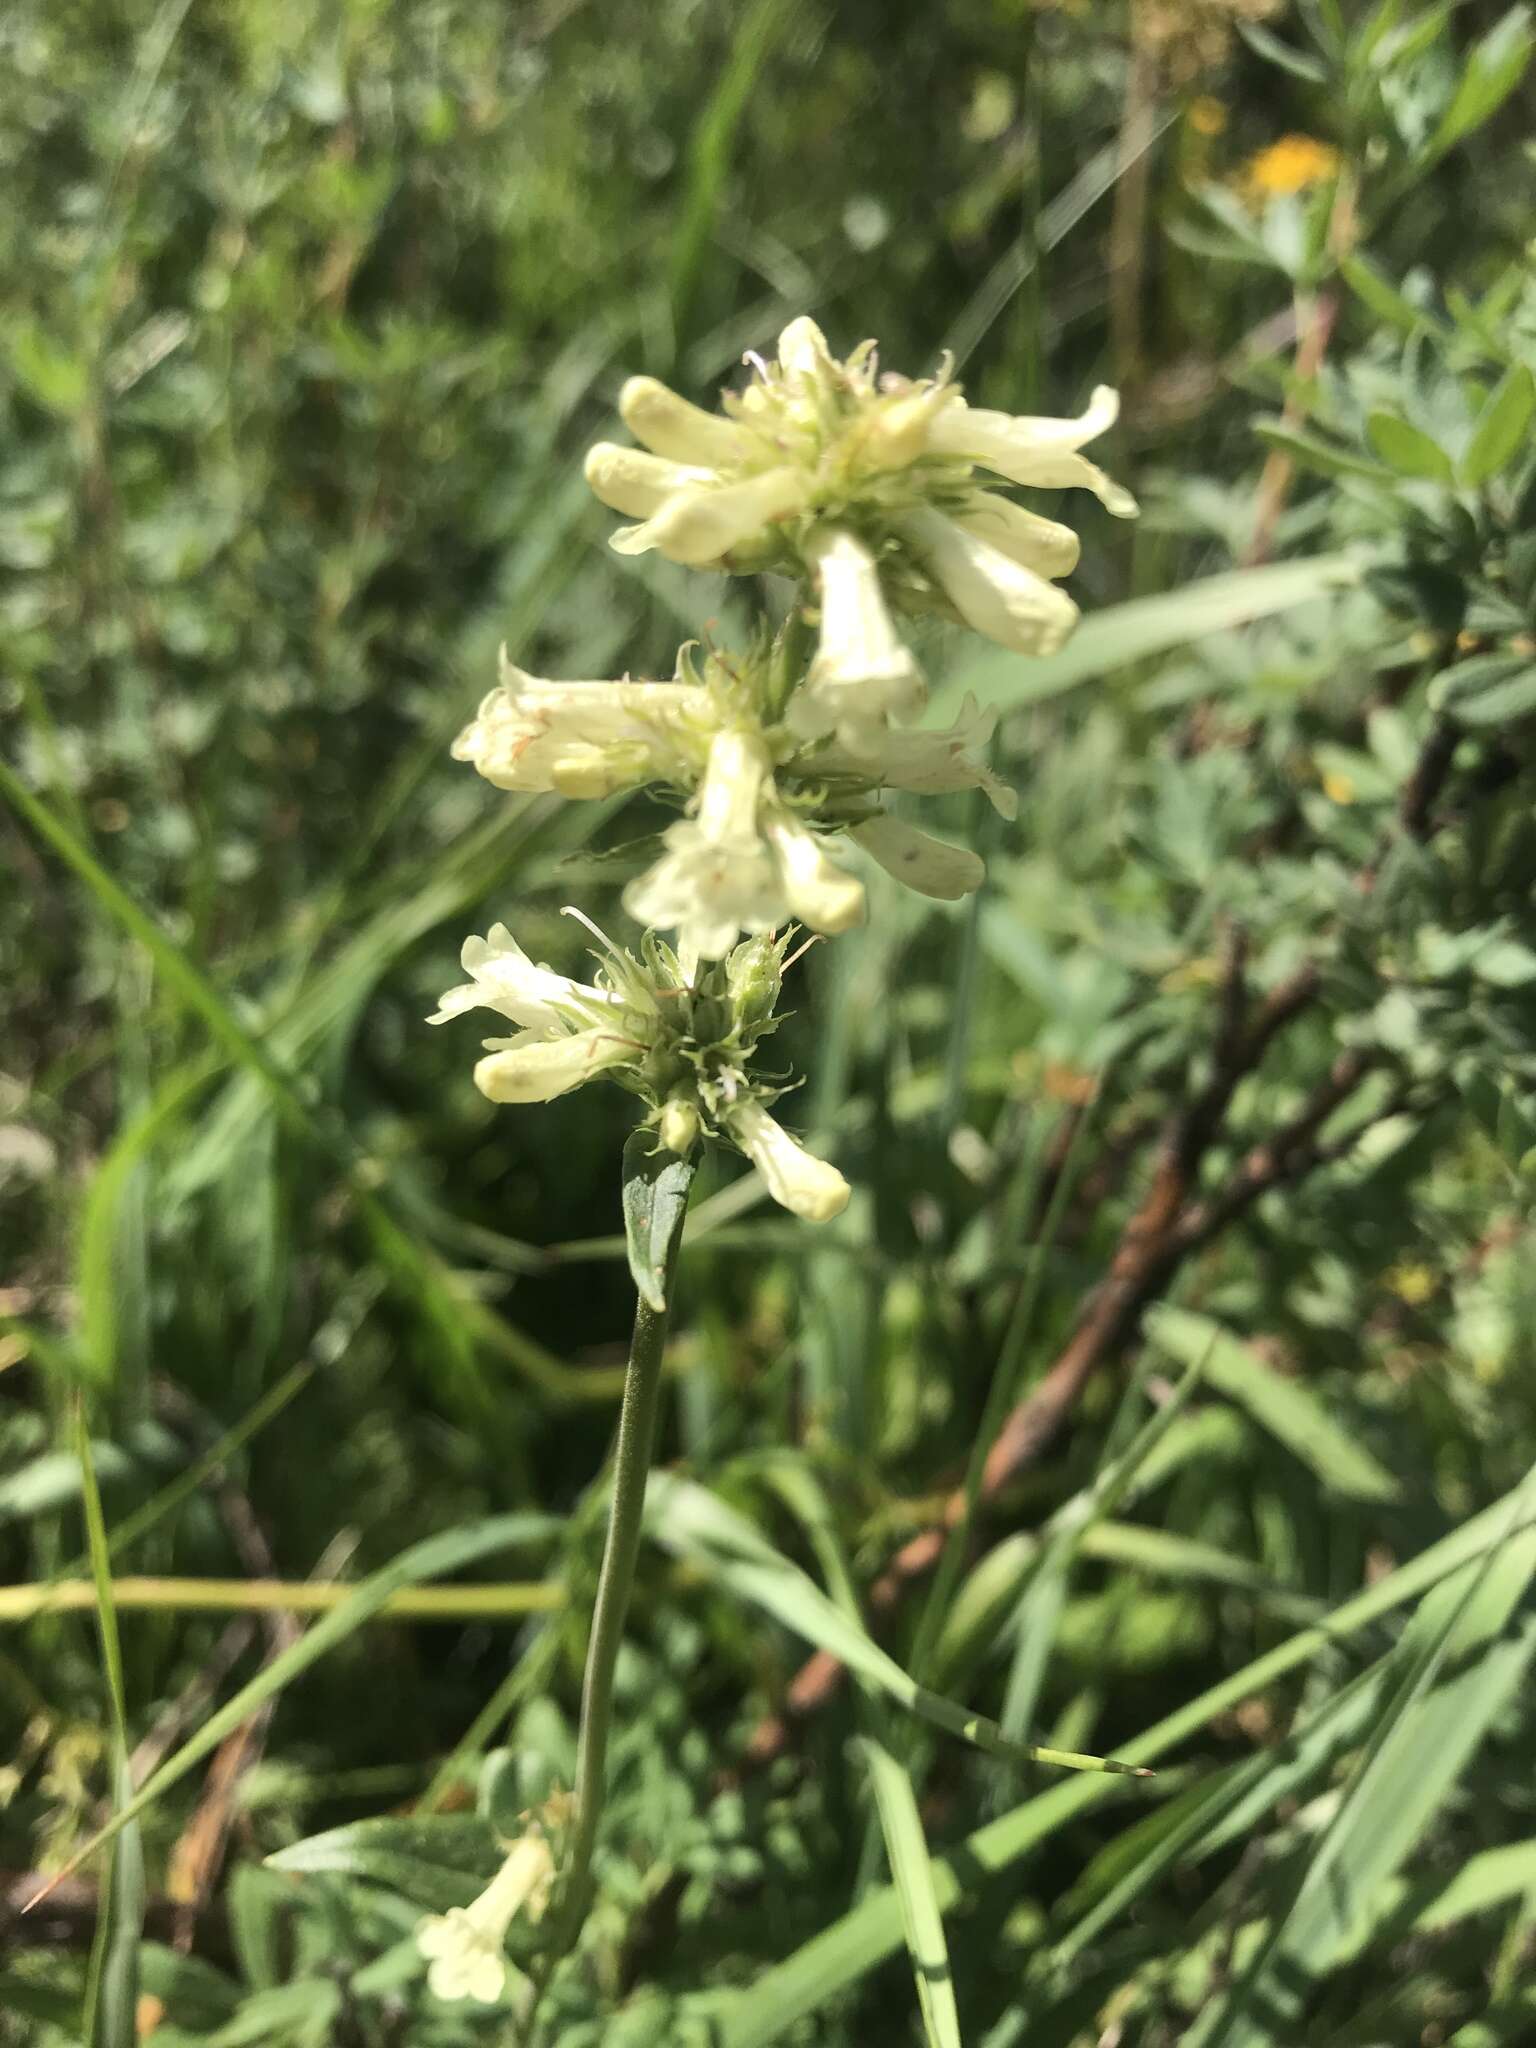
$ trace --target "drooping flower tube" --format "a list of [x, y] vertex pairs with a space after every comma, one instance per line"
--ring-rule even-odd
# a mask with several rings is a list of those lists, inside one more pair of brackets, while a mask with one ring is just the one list
[[839, 1170], [805, 1150], [757, 1101], [748, 1101], [727, 1113], [726, 1121], [732, 1137], [760, 1173], [771, 1197], [788, 1210], [807, 1221], [820, 1222], [832, 1219], [846, 1207], [851, 1190]]
[[426, 1917], [416, 1924], [415, 1939], [418, 1950], [429, 1962], [428, 1987], [434, 1997], [445, 2001], [470, 2000], [489, 2005], [498, 2002], [505, 1993], [510, 1968], [505, 1952], [506, 1937], [513, 1920], [521, 1916], [536, 1922], [545, 1909], [555, 1873], [550, 1843], [541, 1829], [535, 1829], [517, 1841], [491, 1883], [469, 1906]]
[[725, 728], [714, 736], [699, 793], [696, 815], [667, 828], [663, 857], [627, 888], [624, 906], [640, 923], [677, 931], [683, 959], [719, 960], [741, 935], [771, 931], [796, 918], [822, 933], [842, 931], [863, 919], [863, 887], [826, 856], [817, 837], [785, 808], [774, 785], [767, 748], [761, 736], [740, 728]]

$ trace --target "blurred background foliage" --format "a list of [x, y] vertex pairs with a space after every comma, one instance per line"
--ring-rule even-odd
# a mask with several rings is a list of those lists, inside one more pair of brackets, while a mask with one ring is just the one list
[[[873, 924], [803, 962], [785, 1042], [808, 1082], [795, 1107], [860, 1189], [838, 1226], [789, 1227], [720, 1167], [691, 1223], [665, 1456], [679, 1478], [643, 1569], [597, 1920], [545, 2015], [561, 2043], [950, 2041], [1485, 2044], [1528, 2040], [1535, 1866], [1526, 1473], [1536, 1452], [1530, 1199], [1536, 1144], [1536, 499], [1530, 11], [1481, 4], [824, 0], [493, 1], [13, 0], [0, 24], [0, 759], [0, 1233], [0, 1866], [0, 2040], [129, 2042], [440, 2044], [515, 2038], [509, 2015], [435, 2004], [408, 1936], [418, 1912], [468, 1898], [515, 1813], [567, 1775], [629, 1291], [615, 1230], [622, 1099], [593, 1089], [537, 1111], [495, 1112], [472, 1091], [464, 1036], [422, 1027], [466, 933], [506, 916], [536, 956], [579, 962], [567, 900], [611, 915], [643, 809], [499, 798], [446, 757], [504, 642], [540, 674], [669, 674], [678, 638], [740, 628], [729, 586], [610, 554], [578, 465], [637, 368], [705, 400], [795, 312], [917, 374], [950, 349], [973, 400], [1064, 413], [1104, 379], [1126, 398], [1110, 464], [1144, 499], [1134, 530], [1081, 505], [1084, 627], [1062, 656], [1031, 664], [934, 629], [924, 648], [941, 705], [997, 700], [1022, 819], [1005, 831], [954, 799], [953, 828], [991, 834], [989, 889], [962, 911], [882, 895]], [[839, 1686], [814, 1580], [916, 1676], [1040, 1739], [1117, 1752], [1193, 1702], [1155, 1786], [1037, 1780]], [[915, 2001], [857, 1730], [913, 1785], [947, 1904], [953, 1989]], [[289, 1580], [323, 1604], [430, 1537], [401, 1567], [431, 1619], [342, 1617], [322, 1658], [291, 1614], [187, 1582]], [[125, 1794], [212, 1727], [137, 1822], [23, 1924], [14, 1910]], [[120, 1672], [82, 1594], [108, 1543], [119, 1582]], [[740, 1563], [753, 1532], [773, 1545], [773, 1599]]]

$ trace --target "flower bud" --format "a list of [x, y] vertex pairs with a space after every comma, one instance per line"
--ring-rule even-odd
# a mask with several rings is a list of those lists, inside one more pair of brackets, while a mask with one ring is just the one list
[[782, 957], [780, 944], [764, 933], [747, 939], [732, 949], [725, 962], [726, 985], [735, 1023], [742, 1032], [752, 1033], [770, 1017], [777, 1002], [782, 983]]
[[661, 1142], [667, 1149], [680, 1157], [685, 1157], [692, 1149], [700, 1134], [701, 1120], [697, 1106], [692, 1100], [674, 1095], [663, 1105], [658, 1124], [658, 1132]]

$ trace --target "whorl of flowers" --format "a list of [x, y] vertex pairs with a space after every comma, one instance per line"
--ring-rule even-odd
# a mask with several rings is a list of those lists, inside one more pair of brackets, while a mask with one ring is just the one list
[[[499, 788], [588, 799], [646, 787], [680, 809], [651, 863], [627, 887], [624, 907], [648, 929], [639, 961], [609, 944], [594, 983], [579, 983], [531, 964], [502, 925], [464, 947], [470, 983], [447, 994], [433, 1022], [485, 1005], [520, 1027], [513, 1037], [488, 1041], [475, 1081], [496, 1102], [544, 1101], [603, 1071], [644, 1097], [660, 1142], [681, 1153], [703, 1132], [747, 1153], [778, 1200], [807, 1218], [835, 1215], [849, 1191], [835, 1170], [802, 1151], [765, 1110], [777, 1091], [750, 1074], [747, 1061], [770, 1022], [789, 928], [836, 935], [864, 919], [865, 885], [842, 859], [850, 841], [908, 887], [953, 900], [979, 887], [985, 870], [974, 851], [933, 838], [888, 808], [887, 793], [941, 794], [979, 788], [1010, 819], [1018, 799], [985, 762], [997, 716], [967, 699], [952, 727], [916, 730], [927, 685], [892, 616], [936, 614], [963, 622], [1019, 654], [1051, 654], [1073, 629], [1078, 609], [1056, 582], [1076, 566], [1080, 544], [1070, 528], [1023, 508], [995, 486], [1086, 487], [1117, 517], [1135, 514], [1134, 501], [1079, 452], [1116, 419], [1116, 394], [1100, 386], [1078, 420], [1026, 417], [970, 407], [945, 366], [925, 381], [881, 373], [870, 341], [838, 361], [813, 321], [800, 317], [782, 332], [774, 361], [749, 356], [751, 379], [708, 413], [645, 376], [624, 384], [619, 413], [642, 447], [594, 446], [585, 473], [598, 497], [636, 522], [612, 536], [614, 549], [735, 573], [782, 570], [800, 586], [786, 626], [739, 653], [683, 647], [672, 680], [549, 681], [509, 663], [452, 750]], [[818, 635], [809, 660], [799, 652], [804, 626]]]
[[805, 1151], [766, 1111], [783, 1087], [752, 1069], [758, 1042], [773, 1030], [788, 936], [755, 938], [735, 947], [723, 961], [686, 975], [675, 951], [647, 932], [638, 959], [581, 919], [602, 943], [593, 982], [582, 983], [532, 962], [503, 924], [465, 942], [461, 958], [468, 982], [447, 992], [429, 1022], [442, 1023], [476, 1007], [491, 1009], [519, 1028], [509, 1036], [488, 1038], [474, 1073], [476, 1085], [493, 1103], [522, 1104], [552, 1100], [602, 1073], [642, 1098], [659, 1145], [685, 1155], [702, 1135], [741, 1151], [760, 1171], [771, 1195], [792, 1212], [811, 1221], [825, 1221], [846, 1206], [850, 1188], [835, 1168]]
[[978, 471], [1022, 486], [1089, 488], [1117, 517], [1135, 514], [1134, 500], [1077, 451], [1115, 423], [1117, 394], [1100, 386], [1078, 420], [1016, 416], [969, 406], [944, 365], [926, 381], [880, 373], [873, 341], [838, 361], [814, 321], [800, 317], [781, 333], [776, 360], [749, 358], [754, 373], [743, 390], [722, 395], [720, 414], [706, 413], [648, 377], [631, 378], [620, 393], [619, 412], [642, 449], [600, 443], [587, 455], [587, 480], [604, 503], [640, 521], [615, 533], [610, 545], [626, 555], [656, 549], [678, 563], [741, 573], [775, 568], [811, 583], [823, 596], [823, 641], [800, 714], [833, 722], [842, 691], [903, 720], [922, 708], [922, 679], [891, 627], [886, 609], [943, 612], [1020, 654], [1048, 654], [1060, 647], [1077, 620], [1077, 607], [1054, 583], [1076, 566], [1080, 546], [1072, 529], [1017, 506]]

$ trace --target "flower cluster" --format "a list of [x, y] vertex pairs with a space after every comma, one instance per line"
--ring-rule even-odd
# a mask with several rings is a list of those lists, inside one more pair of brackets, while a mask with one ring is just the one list
[[864, 919], [865, 885], [839, 856], [850, 841], [910, 888], [949, 900], [977, 889], [985, 871], [974, 851], [933, 838], [890, 809], [888, 796], [981, 790], [1010, 819], [1017, 799], [985, 762], [996, 718], [968, 699], [950, 728], [918, 729], [927, 684], [893, 617], [933, 612], [968, 624], [1016, 653], [1050, 654], [1074, 627], [1078, 610], [1058, 584], [1079, 558], [1073, 530], [1014, 503], [995, 484], [1088, 488], [1117, 516], [1134, 514], [1135, 502], [1079, 452], [1116, 419], [1116, 394], [1100, 387], [1079, 419], [1024, 418], [969, 406], [946, 365], [922, 381], [880, 372], [873, 342], [837, 360], [813, 321], [800, 317], [783, 330], [773, 361], [750, 356], [751, 379], [710, 414], [644, 376], [624, 384], [619, 412], [642, 447], [594, 446], [585, 473], [599, 498], [637, 522], [612, 536], [615, 549], [736, 573], [783, 570], [800, 586], [786, 625], [741, 653], [683, 647], [672, 680], [557, 681], [534, 678], [509, 662], [452, 751], [501, 789], [591, 799], [646, 787], [681, 810], [623, 900], [647, 932], [640, 960], [609, 945], [592, 984], [533, 966], [501, 925], [464, 948], [470, 983], [449, 993], [433, 1021], [487, 1005], [520, 1027], [513, 1037], [489, 1041], [475, 1080], [497, 1102], [548, 1100], [602, 1071], [644, 1097], [660, 1142], [684, 1152], [701, 1132], [736, 1146], [756, 1162], [776, 1199], [807, 1218], [835, 1215], [848, 1197], [842, 1176], [801, 1150], [766, 1112], [777, 1090], [749, 1074], [748, 1059], [770, 1020], [789, 927], [836, 935]]
[[837, 726], [846, 703], [908, 719], [922, 707], [923, 685], [915, 663], [894, 633], [887, 608], [944, 612], [1015, 652], [1044, 655], [1061, 646], [1079, 614], [1054, 581], [1075, 568], [1080, 546], [1072, 529], [1028, 511], [992, 488], [977, 470], [1025, 487], [1087, 487], [1118, 517], [1135, 514], [1134, 500], [1077, 451], [1115, 422], [1117, 394], [1100, 386], [1080, 419], [1036, 418], [970, 407], [944, 367], [930, 380], [880, 374], [872, 341], [838, 361], [815, 323], [802, 316], [782, 331], [776, 359], [749, 358], [755, 374], [742, 392], [724, 394], [721, 414], [707, 414], [648, 377], [631, 378], [620, 393], [620, 414], [643, 449], [600, 443], [587, 456], [587, 479], [604, 503], [641, 521], [614, 534], [610, 545], [628, 555], [655, 548], [677, 562], [738, 572], [781, 569], [812, 584], [822, 600], [822, 642], [799, 711], [807, 729]]
[[455, 743], [454, 752], [501, 788], [592, 796], [649, 784], [678, 795], [690, 813], [667, 830], [661, 855], [626, 891], [625, 906], [640, 923], [676, 931], [686, 960], [723, 958], [741, 935], [771, 931], [793, 920], [821, 934], [836, 934], [863, 920], [863, 884], [829, 855], [827, 840], [844, 832], [903, 882], [928, 895], [951, 900], [977, 887], [984, 872], [976, 855], [937, 840], [881, 807], [885, 789], [932, 795], [981, 787], [1005, 817], [1016, 813], [1016, 795], [988, 769], [984, 755], [996, 720], [968, 699], [953, 727], [938, 730], [850, 729], [809, 739], [801, 732], [783, 638], [740, 657], [682, 649], [673, 682], [552, 682], [525, 675], [503, 657], [502, 680]]
[[442, 1023], [476, 1006], [492, 1010], [519, 1028], [510, 1036], [487, 1039], [473, 1078], [493, 1103], [522, 1104], [551, 1100], [604, 1073], [644, 1099], [659, 1144], [683, 1156], [704, 1135], [741, 1151], [759, 1170], [771, 1195], [792, 1212], [810, 1221], [825, 1221], [846, 1206], [850, 1188], [836, 1169], [804, 1150], [770, 1115], [766, 1106], [783, 1091], [751, 1068], [758, 1041], [773, 1029], [787, 940], [766, 938], [744, 941], [720, 963], [686, 977], [674, 951], [648, 933], [639, 960], [589, 925], [603, 948], [592, 983], [580, 982], [533, 963], [503, 924], [465, 942], [461, 958], [468, 982], [447, 992], [429, 1022]]

